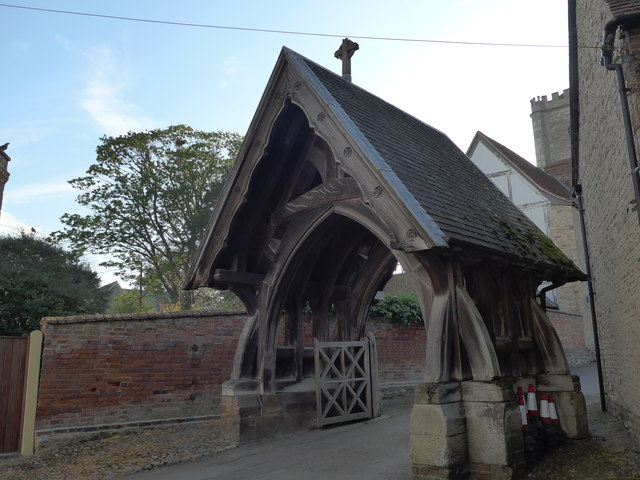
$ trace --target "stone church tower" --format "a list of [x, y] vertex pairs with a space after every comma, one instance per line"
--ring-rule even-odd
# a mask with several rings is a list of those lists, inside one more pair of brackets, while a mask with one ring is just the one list
[[8, 168], [8, 164], [10, 157], [6, 154], [6, 150], [8, 146], [8, 142], [0, 147], [0, 210], [1, 212], [4, 187], [9, 177]]
[[531, 100], [532, 111], [531, 116], [533, 125], [537, 166], [550, 175], [557, 178], [567, 186], [571, 186], [571, 160], [569, 126], [570, 122], [569, 97], [569, 88], [560, 93], [554, 92], [550, 100], [545, 96], [535, 98]]
[[[554, 92], [550, 99], [545, 95], [531, 99], [532, 120], [536, 153], [536, 162], [538, 167], [570, 188], [572, 183], [570, 127], [569, 89], [565, 89], [562, 93]], [[577, 208], [563, 208], [556, 205], [550, 205], [548, 211], [548, 221], [549, 235], [558, 246], [584, 271], [584, 253], [579, 216]], [[590, 360], [594, 347], [593, 331], [589, 306], [587, 284], [578, 282], [562, 286], [557, 291], [559, 303], [565, 313], [584, 329], [584, 343], [589, 351], [573, 360], [578, 364]], [[569, 324], [564, 325], [556, 324], [556, 328], [562, 329], [566, 333], [579, 330], [571, 329]]]

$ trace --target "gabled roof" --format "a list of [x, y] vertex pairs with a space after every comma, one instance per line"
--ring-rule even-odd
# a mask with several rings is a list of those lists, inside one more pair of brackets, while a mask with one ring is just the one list
[[[313, 75], [327, 91], [327, 103], [339, 106], [370, 145], [385, 162], [380, 168], [391, 168], [412, 196], [443, 233], [449, 244], [458, 243], [486, 248], [505, 254], [513, 255], [529, 262], [557, 263], [544, 252], [545, 248], [538, 239], [542, 234], [536, 226], [496, 188], [493, 184], [445, 134], [326, 69], [294, 52], [285, 49], [284, 54], [305, 64]], [[571, 263], [556, 247], [552, 257], [562, 258]]]
[[[283, 48], [244, 144], [253, 145], [252, 132], [260, 120], [268, 98], [275, 93], [280, 72], [287, 68], [310, 90], [349, 138], [350, 143], [399, 203], [412, 222], [431, 248], [454, 248], [458, 250], [484, 251], [493, 255], [516, 261], [571, 280], [583, 278], [583, 274], [572, 263], [518, 208], [514, 206], [446, 135], [394, 106], [291, 50]], [[207, 230], [187, 283], [191, 287], [197, 285], [195, 269], [200, 262], [215, 263], [215, 254], [206, 251], [215, 244], [213, 230], [229, 228], [216, 220], [224, 217], [216, 212]], [[218, 205], [225, 209], [225, 195], [231, 195], [232, 186], [228, 185]], [[232, 183], [243, 167], [236, 165], [228, 181]], [[238, 162], [243, 162], [242, 150]]]
[[469, 157], [480, 141], [485, 145], [497, 156], [514, 169], [541, 191], [563, 202], [572, 203], [571, 191], [562, 183], [505, 146], [479, 131], [478, 130], [467, 151]]

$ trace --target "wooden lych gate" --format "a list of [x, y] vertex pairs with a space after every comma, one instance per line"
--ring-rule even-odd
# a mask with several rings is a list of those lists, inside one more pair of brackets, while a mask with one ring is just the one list
[[[369, 307], [377, 291], [388, 281], [399, 261], [420, 301], [427, 337], [425, 379], [417, 390], [411, 429], [412, 459], [415, 477], [450, 478], [474, 468], [493, 468], [515, 472], [523, 463], [521, 429], [513, 390], [516, 384], [536, 383], [539, 389], [555, 392], [563, 426], [572, 437], [584, 434], [586, 423], [582, 395], [569, 373], [565, 356], [551, 323], [535, 298], [537, 285], [548, 280], [554, 287], [585, 276], [499, 191], [445, 135], [290, 50], [283, 49], [187, 278], [186, 288], [212, 287], [231, 290], [243, 300], [250, 318], [239, 341], [231, 379], [223, 385], [221, 413], [226, 435], [240, 441], [290, 430], [305, 425], [331, 423], [334, 418], [363, 415], [367, 410], [366, 363], [353, 342], [365, 342]], [[346, 347], [314, 350], [314, 340], [319, 347], [329, 342]], [[320, 365], [318, 377], [314, 376], [314, 356]]]
[[315, 369], [317, 421], [319, 427], [339, 423], [372, 418], [373, 414], [373, 402], [369, 347], [368, 340], [345, 342], [320, 342], [315, 340]]

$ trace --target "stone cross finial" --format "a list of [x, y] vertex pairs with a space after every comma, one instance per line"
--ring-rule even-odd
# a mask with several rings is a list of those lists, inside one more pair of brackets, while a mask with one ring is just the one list
[[344, 38], [339, 49], [335, 52], [334, 56], [337, 58], [342, 60], [342, 75], [346, 80], [351, 81], [351, 58], [355, 52], [359, 49], [358, 43], [354, 42], [347, 38]]

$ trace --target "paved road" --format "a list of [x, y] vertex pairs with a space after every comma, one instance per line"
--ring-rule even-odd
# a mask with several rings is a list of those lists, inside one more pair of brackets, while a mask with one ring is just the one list
[[596, 364], [594, 363], [587, 366], [572, 369], [571, 373], [580, 376], [581, 390], [585, 396], [599, 396], [599, 389], [597, 371]]
[[[130, 476], [125, 480], [293, 480], [324, 480], [328, 478], [339, 480], [407, 480], [411, 479], [409, 445], [409, 418], [414, 396], [409, 394], [388, 401], [384, 404], [382, 417], [368, 422], [352, 424], [319, 430], [307, 431], [281, 438], [263, 440], [217, 454], [197, 462], [187, 463]], [[572, 373], [580, 375], [583, 392], [588, 396], [599, 394], [595, 365], [573, 369]]]
[[408, 394], [383, 404], [383, 417], [366, 422], [303, 432], [282, 438], [263, 440], [217, 454], [197, 462], [181, 464], [154, 471], [139, 473], [125, 478], [128, 480], [248, 480], [252, 479], [269, 480], [325, 480], [329, 478], [337, 480], [411, 480], [411, 466], [409, 450], [409, 418], [414, 395]]

